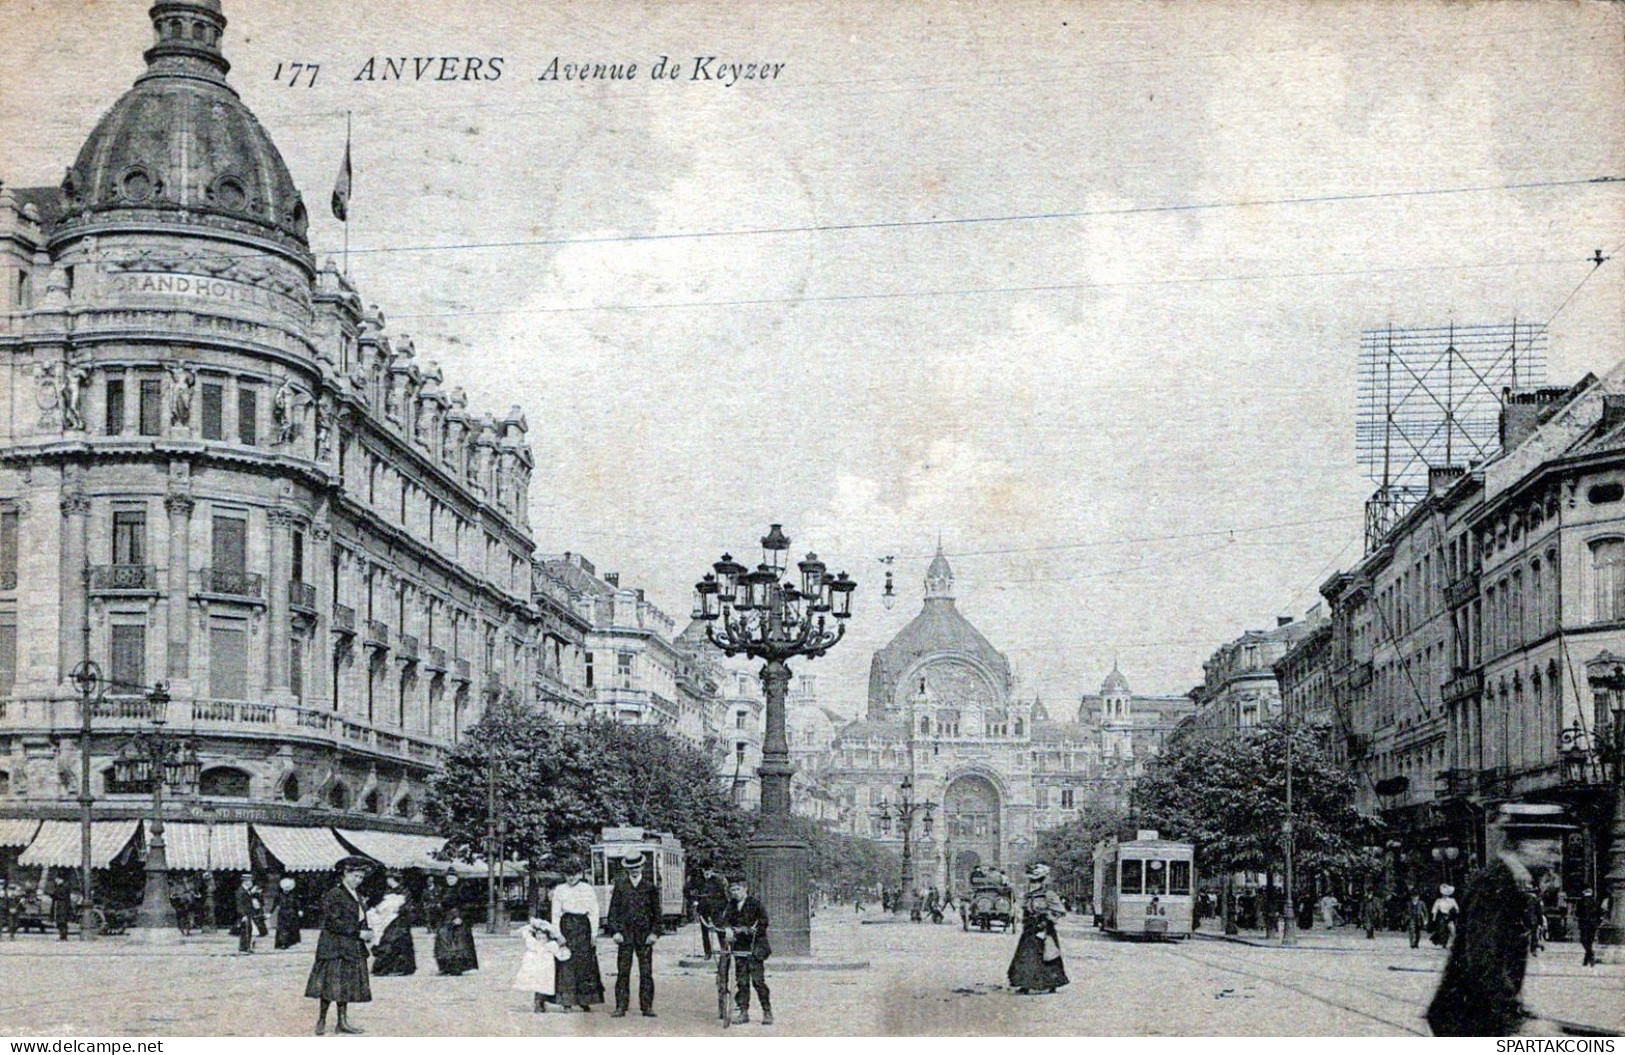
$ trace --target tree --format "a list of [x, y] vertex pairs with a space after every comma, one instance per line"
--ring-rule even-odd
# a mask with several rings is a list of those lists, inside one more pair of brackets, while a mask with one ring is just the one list
[[901, 861], [897, 854], [866, 838], [832, 832], [812, 819], [798, 816], [790, 818], [790, 831], [808, 843], [810, 851], [810, 879], [814, 886], [831, 893], [844, 893], [856, 888], [871, 888], [878, 884], [894, 885], [900, 873]]
[[1060, 890], [1069, 894], [1092, 889], [1094, 850], [1096, 844], [1112, 834], [1122, 838], [1133, 837], [1133, 827], [1126, 813], [1113, 806], [1096, 803], [1085, 803], [1074, 818], [1065, 824], [1039, 831], [1031, 859], [1050, 865], [1052, 883]]
[[749, 828], [748, 818], [722, 791], [703, 753], [655, 728], [623, 726], [598, 719], [581, 725], [563, 724], [523, 708], [505, 704], [492, 707], [453, 752], [430, 787], [425, 816], [446, 836], [449, 855], [467, 860], [484, 849], [493, 780], [495, 816], [506, 825], [505, 847], [537, 865], [555, 864], [567, 857], [584, 857], [604, 826], [630, 825], [671, 832], [682, 842], [691, 867], [738, 868]]
[[1363, 867], [1378, 824], [1354, 809], [1354, 780], [1335, 764], [1324, 745], [1322, 734], [1300, 722], [1289, 732], [1286, 721], [1281, 720], [1228, 738], [1186, 736], [1173, 740], [1136, 783], [1132, 798], [1142, 825], [1159, 829], [1164, 836], [1194, 842], [1204, 873], [1280, 871], [1285, 861], [1281, 833], [1285, 817], [1286, 743], [1292, 737], [1295, 860], [1303, 870], [1355, 871]]

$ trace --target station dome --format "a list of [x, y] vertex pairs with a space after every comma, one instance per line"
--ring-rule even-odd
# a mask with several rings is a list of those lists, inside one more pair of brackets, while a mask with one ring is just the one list
[[1130, 686], [1114, 661], [1114, 667], [1104, 680], [1100, 689], [1100, 695], [1104, 696], [1113, 695], [1130, 695]]
[[60, 236], [70, 236], [76, 229], [126, 221], [207, 228], [267, 238], [308, 257], [308, 214], [282, 156], [260, 123], [225, 80], [230, 67], [219, 46], [226, 22], [218, 0], [158, 0], [149, 11], [157, 41], [144, 55], [148, 68], [98, 122], [63, 180]]

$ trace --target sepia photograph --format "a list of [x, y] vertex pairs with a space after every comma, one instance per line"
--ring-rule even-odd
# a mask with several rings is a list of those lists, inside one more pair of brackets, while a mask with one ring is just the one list
[[18, 1050], [73, 1052], [92, 1038], [585, 1038], [622, 1045], [747, 1037], [1570, 1037], [1562, 1051], [1612, 1051], [1625, 1017], [1625, 5], [1609, 0], [1008, 0], [4, 0], [0, 36], [0, 1034]]

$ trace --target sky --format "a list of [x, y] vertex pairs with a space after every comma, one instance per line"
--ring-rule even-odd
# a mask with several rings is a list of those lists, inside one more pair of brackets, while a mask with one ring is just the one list
[[[364, 295], [481, 409], [524, 408], [537, 461], [531, 520], [542, 553], [581, 552], [686, 623], [692, 582], [726, 549], [753, 562], [769, 522], [861, 583], [848, 639], [810, 666], [827, 705], [861, 711], [869, 657], [918, 611], [925, 567], [940, 537], [957, 575], [959, 607], [1015, 665], [1019, 692], [1063, 713], [1119, 663], [1136, 692], [1184, 693], [1221, 642], [1310, 608], [1329, 574], [1360, 559], [1367, 479], [1353, 447], [1359, 334], [1370, 327], [1549, 320], [1551, 382], [1566, 384], [1625, 358], [1625, 183], [1588, 182], [1625, 175], [1625, 9], [1583, 2], [820, 3], [225, 0], [230, 80], [278, 144], [309, 207], [316, 255], [340, 258], [345, 234], [327, 207], [350, 121], [354, 167], [347, 268]], [[139, 74], [151, 34], [146, 0], [6, 0], [9, 32], [0, 47], [0, 178], [15, 186], [56, 183], [98, 118]], [[357, 80], [387, 56], [502, 58], [498, 80]], [[541, 79], [553, 62], [638, 64], [633, 80], [577, 82]], [[769, 81], [694, 80], [700, 58], [780, 67]], [[288, 79], [294, 62], [319, 64], [314, 84]], [[899, 595], [889, 610], [879, 596], [889, 566]], [[678, 79], [648, 76], [661, 55]]]

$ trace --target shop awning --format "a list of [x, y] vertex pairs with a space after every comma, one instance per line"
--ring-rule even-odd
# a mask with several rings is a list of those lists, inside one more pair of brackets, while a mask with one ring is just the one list
[[[78, 867], [81, 863], [81, 830], [79, 822], [63, 821], [43, 821], [37, 835], [19, 857], [19, 864], [26, 866], [57, 867]], [[132, 819], [115, 821], [97, 821], [93, 823], [91, 836], [91, 864], [93, 868], [105, 868], [128, 847], [136, 832], [139, 821]]]
[[281, 826], [255, 823], [252, 829], [271, 854], [290, 872], [323, 872], [331, 870], [335, 863], [351, 853], [335, 837], [329, 828]]
[[25, 847], [34, 840], [41, 823], [38, 819], [0, 819], [0, 848]]
[[166, 822], [164, 828], [167, 866], [173, 871], [199, 871], [210, 869], [224, 871], [246, 871], [251, 869], [247, 825], [243, 823], [221, 823], [211, 826], [206, 824], [186, 822]]
[[443, 865], [432, 857], [447, 841], [442, 837], [378, 831], [334, 829], [339, 838], [361, 854], [374, 859], [391, 868], [439, 869]]

